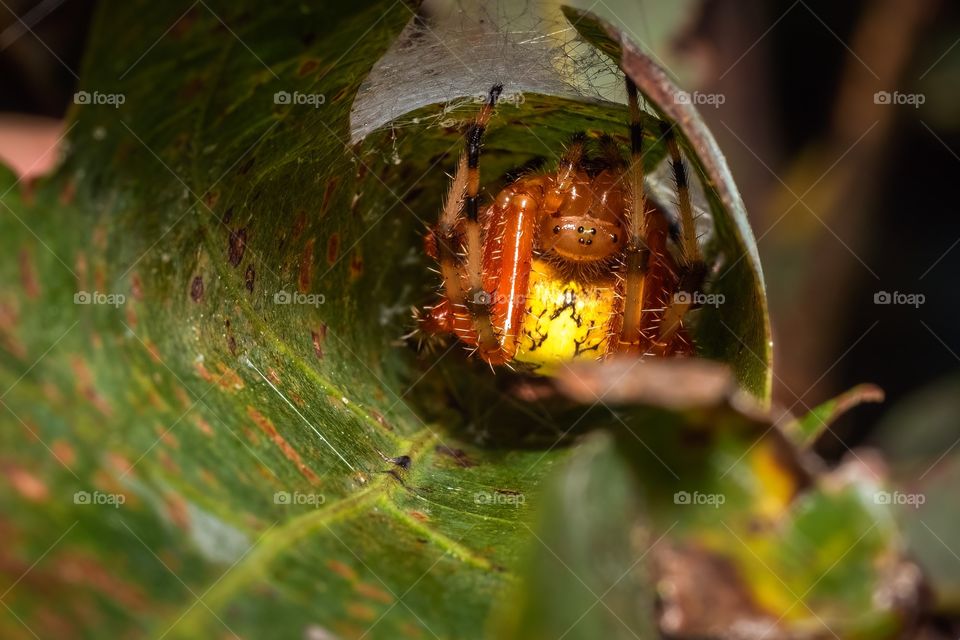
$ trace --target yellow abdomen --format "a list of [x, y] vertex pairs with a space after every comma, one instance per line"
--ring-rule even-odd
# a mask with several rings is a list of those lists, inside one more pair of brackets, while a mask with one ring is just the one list
[[616, 300], [613, 276], [601, 277], [587, 283], [563, 277], [552, 264], [536, 258], [532, 266], [526, 302], [526, 316], [521, 328], [520, 345], [513, 360], [533, 365], [539, 373], [548, 375], [556, 372], [563, 362], [586, 359], [594, 360], [604, 356], [607, 350], [608, 328], [612, 316], [616, 311]]

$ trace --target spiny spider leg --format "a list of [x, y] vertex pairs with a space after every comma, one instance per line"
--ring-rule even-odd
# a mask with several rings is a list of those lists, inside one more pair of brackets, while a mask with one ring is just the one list
[[619, 339], [619, 349], [624, 350], [637, 349], [643, 340], [643, 312], [646, 274], [650, 256], [650, 250], [647, 244], [648, 213], [646, 203], [642, 151], [643, 129], [638, 101], [637, 87], [628, 77], [626, 81], [629, 102], [631, 155], [627, 175], [627, 182], [630, 195], [630, 204], [623, 273], [623, 311]]
[[[481, 229], [478, 219], [479, 205], [479, 157], [483, 133], [502, 90], [502, 85], [496, 85], [490, 89], [488, 100], [481, 109], [466, 135], [467, 147], [460, 157], [438, 223], [427, 237], [428, 252], [438, 260], [445, 293], [444, 300], [424, 319], [425, 325], [462, 335], [473, 332], [474, 324], [467, 315], [474, 298], [482, 299]], [[478, 333], [478, 339], [489, 345], [496, 340], [488, 321]], [[461, 217], [465, 207], [467, 215], [466, 221]], [[464, 232], [466, 236], [466, 248], [463, 252]], [[464, 288], [464, 278], [468, 284]]]
[[430, 322], [465, 338], [473, 337], [482, 358], [490, 364], [508, 363], [516, 352], [532, 258], [537, 216], [542, 189], [538, 181], [530, 181], [531, 192], [515, 187], [505, 191], [491, 207], [486, 230], [480, 218], [479, 161], [483, 135], [502, 89], [501, 85], [495, 85], [466, 135], [466, 149], [461, 157], [439, 222], [433, 233], [436, 254], [444, 280], [446, 300], [432, 310]]
[[661, 131], [669, 152], [675, 181], [676, 194], [680, 220], [680, 231], [678, 241], [678, 272], [677, 294], [673, 296], [664, 312], [658, 335], [658, 341], [662, 346], [672, 342], [687, 312], [699, 305], [699, 291], [705, 279], [707, 268], [703, 258], [697, 234], [691, 201], [686, 167], [672, 125], [662, 121]]

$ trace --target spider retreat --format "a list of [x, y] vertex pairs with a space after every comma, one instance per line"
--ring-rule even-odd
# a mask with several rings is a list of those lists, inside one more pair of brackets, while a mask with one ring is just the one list
[[646, 196], [642, 161], [643, 131], [636, 86], [628, 79], [630, 154], [626, 162], [619, 145], [608, 135], [592, 141], [580, 133], [570, 142], [555, 171], [523, 175], [505, 187], [490, 204], [481, 205], [479, 162], [483, 135], [503, 86], [493, 86], [468, 133], [437, 224], [428, 231], [424, 240], [427, 253], [437, 261], [443, 282], [439, 301], [418, 315], [418, 329], [429, 336], [451, 335], [472, 349], [484, 362], [549, 374], [573, 360], [600, 359], [619, 353], [659, 357], [692, 355], [696, 350], [685, 324], [707, 272], [696, 230], [685, 165], [672, 125], [661, 121], [660, 135], [666, 144], [675, 179], [676, 215], [672, 218]]

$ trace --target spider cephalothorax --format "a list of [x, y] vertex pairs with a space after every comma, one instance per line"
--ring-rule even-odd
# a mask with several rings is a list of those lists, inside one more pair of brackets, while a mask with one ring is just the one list
[[[563, 362], [580, 358], [600, 358], [619, 352], [662, 356], [693, 353], [693, 345], [682, 325], [705, 275], [687, 183], [686, 170], [672, 127], [664, 122], [660, 132], [669, 151], [676, 184], [678, 230], [671, 235], [665, 213], [646, 198], [641, 154], [643, 135], [636, 88], [628, 79], [631, 148], [628, 162], [609, 135], [590, 142], [583, 134], [573, 139], [555, 171], [523, 175], [506, 186], [488, 206], [480, 207], [479, 166], [481, 140], [502, 87], [495, 86], [470, 129], [439, 220], [424, 239], [427, 252], [437, 260], [444, 285], [440, 301], [419, 318], [420, 329], [430, 334], [453, 334], [490, 364], [525, 363], [546, 373]], [[667, 239], [672, 235], [675, 246], [671, 252]]]

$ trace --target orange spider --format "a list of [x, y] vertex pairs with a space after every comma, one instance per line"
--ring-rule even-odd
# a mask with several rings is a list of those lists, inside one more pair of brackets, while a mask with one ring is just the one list
[[[482, 137], [503, 87], [494, 86], [471, 127], [437, 225], [424, 236], [426, 252], [437, 261], [444, 282], [440, 301], [419, 315], [419, 329], [430, 335], [453, 334], [490, 365], [518, 364], [548, 374], [562, 363], [583, 358], [598, 359], [617, 352], [661, 356], [693, 354], [694, 348], [683, 321], [697, 299], [706, 271], [695, 228], [685, 165], [671, 125], [662, 122], [661, 133], [669, 152], [675, 178], [679, 225], [673, 235], [666, 214], [646, 198], [641, 155], [643, 136], [636, 86], [628, 80], [631, 152], [628, 164], [611, 136], [599, 138], [599, 155], [589, 157], [585, 135], [574, 138], [554, 172], [524, 175], [505, 187], [490, 205], [481, 208], [479, 165]], [[667, 248], [671, 237], [676, 249]]]

